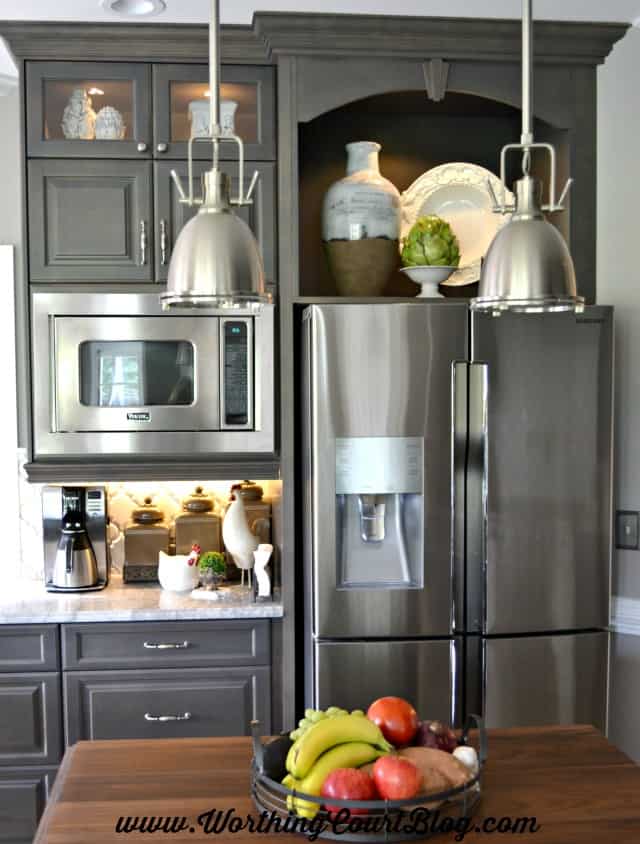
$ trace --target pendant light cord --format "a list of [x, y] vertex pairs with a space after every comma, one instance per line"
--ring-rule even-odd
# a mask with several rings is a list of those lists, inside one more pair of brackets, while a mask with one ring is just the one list
[[532, 14], [532, 0], [522, 0], [522, 126], [521, 143], [526, 145], [533, 143], [532, 120], [533, 71], [533, 37]]
[[[211, 0], [211, 7], [209, 27], [209, 81], [210, 103], [210, 135], [216, 139], [220, 131], [219, 123], [220, 119], [220, 7], [219, 0]], [[218, 141], [214, 140], [214, 168], [218, 168]]]

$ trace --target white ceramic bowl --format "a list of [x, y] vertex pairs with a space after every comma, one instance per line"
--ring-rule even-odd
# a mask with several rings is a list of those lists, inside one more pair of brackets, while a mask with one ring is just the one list
[[199, 571], [197, 565], [188, 566], [188, 555], [177, 555], [171, 556], [161, 551], [159, 555], [158, 578], [163, 589], [174, 592], [190, 592], [198, 586], [199, 578]]
[[438, 292], [438, 284], [446, 280], [456, 269], [456, 267], [430, 266], [403, 267], [400, 271], [405, 274], [415, 283], [421, 286], [421, 291], [418, 295], [419, 298], [430, 297], [440, 297], [443, 295]]

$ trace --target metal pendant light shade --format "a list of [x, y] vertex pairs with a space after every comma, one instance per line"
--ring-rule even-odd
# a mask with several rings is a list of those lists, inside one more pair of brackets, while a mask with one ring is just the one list
[[508, 310], [524, 313], [555, 312], [580, 310], [584, 303], [577, 295], [574, 265], [566, 243], [559, 231], [546, 220], [541, 210], [541, 183], [528, 175], [516, 182], [516, 209], [510, 221], [495, 237], [483, 263], [478, 296], [473, 302], [472, 309], [498, 312]]
[[[558, 230], [545, 219], [543, 212], [561, 211], [572, 180], [568, 181], [558, 201], [556, 201], [556, 151], [550, 144], [534, 142], [532, 128], [533, 46], [532, 31], [532, 0], [523, 0], [522, 29], [522, 130], [520, 144], [507, 144], [501, 151], [500, 169], [503, 188], [506, 182], [506, 155], [513, 151], [521, 151], [523, 176], [516, 184], [516, 207], [506, 207], [503, 190], [500, 200], [494, 196], [494, 211], [503, 214], [513, 212], [510, 221], [496, 234], [483, 263], [479, 285], [479, 296], [471, 301], [472, 310], [498, 313], [509, 310], [524, 313], [579, 311], [584, 308], [584, 300], [577, 295], [575, 273], [572, 259], [564, 239]], [[543, 150], [550, 156], [550, 184], [548, 204], [543, 205], [541, 183], [529, 175], [532, 150]]]
[[[232, 132], [220, 128], [220, 97], [219, 0], [212, 0], [209, 33], [209, 66], [210, 126], [208, 136], [191, 136], [188, 146], [188, 194], [186, 193], [176, 172], [171, 173], [182, 204], [199, 208], [198, 212], [182, 229], [175, 244], [169, 267], [167, 289], [160, 297], [163, 308], [261, 308], [262, 304], [270, 301], [270, 296], [265, 293], [263, 264], [257, 241], [247, 224], [235, 214], [232, 207], [253, 204], [251, 196], [259, 175], [256, 171], [245, 195], [244, 189], [244, 148], [242, 140]], [[209, 142], [213, 148], [213, 168], [204, 175], [202, 197], [194, 197], [193, 146], [195, 142]], [[238, 148], [238, 194], [231, 200], [229, 177], [219, 170], [219, 145], [224, 142], [233, 142]]]
[[248, 225], [234, 213], [229, 204], [229, 181], [227, 175], [217, 171], [205, 175], [205, 201], [197, 214], [183, 227], [175, 244], [169, 270], [166, 292], [160, 296], [163, 307], [258, 307], [270, 299], [265, 293], [263, 265], [257, 242]]

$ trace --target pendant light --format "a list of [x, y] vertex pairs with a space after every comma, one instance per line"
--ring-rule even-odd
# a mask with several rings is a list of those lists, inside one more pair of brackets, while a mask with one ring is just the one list
[[[248, 190], [244, 193], [244, 149], [242, 140], [236, 135], [220, 129], [219, 0], [212, 0], [209, 34], [209, 67], [210, 125], [209, 136], [191, 136], [188, 145], [188, 173], [189, 189], [186, 193], [176, 172], [171, 172], [181, 203], [199, 208], [198, 212], [182, 229], [175, 244], [169, 267], [167, 289], [160, 297], [163, 309], [201, 307], [258, 309], [271, 298], [265, 293], [263, 265], [258, 245], [248, 225], [233, 212], [232, 205], [241, 206], [252, 204], [252, 195], [259, 174], [255, 172]], [[193, 144], [202, 142], [211, 143], [213, 147], [213, 168], [203, 176], [203, 196], [195, 198], [193, 188]], [[237, 144], [239, 156], [238, 195], [231, 200], [229, 176], [219, 170], [219, 147], [224, 141]]]
[[[492, 312], [496, 316], [503, 311], [534, 313], [573, 311], [578, 312], [584, 310], [584, 299], [577, 295], [573, 261], [563, 237], [545, 218], [543, 212], [563, 211], [563, 202], [572, 183], [570, 178], [556, 202], [556, 154], [553, 145], [534, 142], [532, 129], [533, 43], [532, 20], [532, 0], [522, 0], [522, 131], [520, 144], [509, 144], [503, 147], [500, 158], [502, 189], [500, 201], [494, 196], [494, 212], [503, 214], [512, 213], [511, 219], [494, 238], [482, 265], [478, 297], [471, 301], [471, 310]], [[542, 183], [530, 175], [531, 152], [535, 149], [542, 149], [550, 155], [550, 183], [548, 204], [542, 204]], [[523, 176], [515, 185], [515, 206], [505, 205], [506, 157], [513, 149], [523, 152], [522, 166]]]

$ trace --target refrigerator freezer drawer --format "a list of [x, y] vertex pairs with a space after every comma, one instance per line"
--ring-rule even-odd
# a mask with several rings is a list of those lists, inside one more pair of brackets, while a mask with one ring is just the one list
[[377, 698], [390, 695], [402, 697], [412, 702], [421, 717], [454, 721], [459, 720], [459, 661], [461, 653], [460, 640], [444, 639], [424, 641], [361, 641], [339, 642], [313, 641], [313, 658], [315, 675], [311, 700], [307, 702], [308, 706], [323, 709], [333, 705], [348, 709], [365, 709]]
[[485, 681], [484, 699], [484, 716], [487, 727], [540, 726], [555, 724], [592, 724], [604, 732], [606, 720], [607, 671], [608, 661], [608, 632], [588, 632], [575, 634], [545, 635], [528, 637], [487, 639], [483, 641]]

